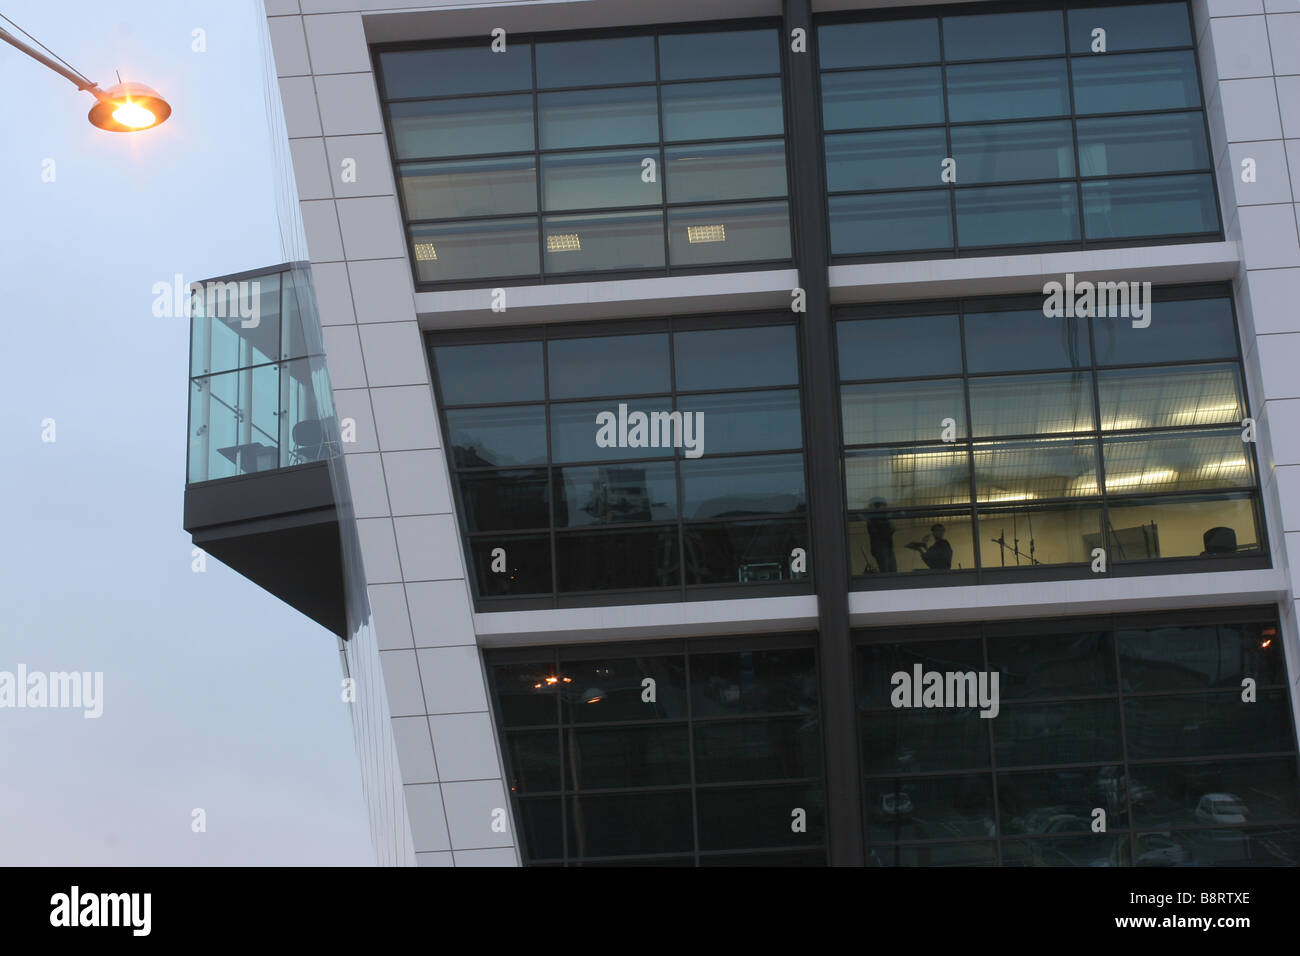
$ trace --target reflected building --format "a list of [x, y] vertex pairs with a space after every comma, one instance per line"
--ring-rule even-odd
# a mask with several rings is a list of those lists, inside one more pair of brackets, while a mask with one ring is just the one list
[[[1297, 581], [1286, 517], [1298, 473], [1289, 353], [1300, 289], [1295, 200], [1285, 161], [1297, 120], [1266, 43], [1248, 49], [1236, 37], [1274, 34], [1276, 16], [1218, 17], [1207, 2], [896, 5], [754, 0], [459, 5], [268, 0], [268, 21], [306, 235], [319, 352], [271, 326], [243, 331], [196, 315], [187, 522], [200, 544], [340, 634], [344, 668], [370, 688], [357, 734], [380, 859], [434, 865], [711, 865], [1052, 866], [1294, 865], [1300, 857], [1294, 686]], [[998, 675], [998, 716], [971, 705], [896, 707], [891, 675], [921, 672]], [[1047, 283], [1107, 285], [1111, 310], [1045, 310]], [[646, 421], [599, 443], [598, 420], [624, 406]], [[672, 432], [689, 415], [704, 422], [696, 455]], [[1247, 142], [1259, 168], [1251, 183], [1235, 174]], [[257, 563], [267, 548], [315, 562]], [[280, 285], [277, 315], [298, 308]]]

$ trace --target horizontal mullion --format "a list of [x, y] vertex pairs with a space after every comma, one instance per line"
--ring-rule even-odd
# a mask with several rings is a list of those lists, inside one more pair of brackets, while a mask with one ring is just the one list
[[427, 164], [484, 161], [494, 159], [511, 159], [579, 153], [597, 153], [638, 150], [654, 150], [713, 145], [785, 140], [785, 133], [773, 133], [731, 137], [678, 140], [662, 140], [641, 142], [549, 147], [500, 152], [458, 154], [412, 157], [395, 157], [394, 163], [400, 175], [402, 166], [416, 164]]
[[384, 97], [383, 105], [418, 102], [445, 102], [501, 96], [526, 96], [535, 94], [539, 96], [557, 93], [594, 92], [619, 89], [692, 85], [758, 79], [781, 79], [781, 73], [754, 73], [701, 78], [667, 79], [658, 78], [620, 83], [558, 87], [525, 87], [479, 92], [470, 92], [436, 95], [397, 97]]
[[[1009, 57], [951, 60], [947, 59], [914, 61], [904, 63], [838, 67], [819, 67], [819, 74], [824, 75], [843, 73], [856, 73], [942, 66], [953, 67], [1052, 60], [1065, 60], [1102, 59], [1108, 57], [1187, 51], [1194, 52], [1194, 45], [1149, 47], [1131, 50], [1108, 50], [1105, 54], [1065, 51]], [[866, 19], [860, 23], [872, 22]]]

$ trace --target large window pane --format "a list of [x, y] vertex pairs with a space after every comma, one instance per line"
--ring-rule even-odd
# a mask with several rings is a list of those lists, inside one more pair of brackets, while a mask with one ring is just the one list
[[[566, 786], [575, 791], [688, 784], [690, 780], [690, 762], [687, 727], [683, 724], [662, 726], [634, 726], [603, 728], [567, 728], [564, 733]], [[602, 679], [602, 686], [585, 687], [576, 693], [585, 699], [603, 703], [602, 695], [611, 693], [613, 689], [605, 686], [607, 680]], [[638, 703], [640, 681], [636, 683]]]
[[[674, 449], [661, 444], [662, 429], [650, 429], [650, 413], [671, 411], [671, 400], [665, 397], [637, 399], [630, 403], [622, 403], [614, 399], [604, 401], [554, 404], [550, 407], [551, 429], [551, 461], [556, 462], [606, 461], [626, 459], [670, 457]], [[625, 425], [619, 426], [620, 404], [626, 405]], [[597, 418], [608, 411], [614, 419]], [[635, 412], [645, 417], [643, 427], [640, 417], [634, 417]]]
[[958, 374], [962, 371], [961, 338], [956, 315], [921, 315], [896, 318], [838, 322], [836, 326], [840, 380], [846, 380]]
[[821, 78], [822, 91], [823, 128], [827, 130], [914, 125], [944, 122], [944, 102], [940, 67], [920, 68], [827, 74]]
[[546, 457], [545, 407], [540, 405], [451, 410], [445, 412], [449, 431], [449, 441], [457, 468], [545, 463]]
[[[467, 540], [476, 595], [480, 597], [516, 597], [548, 593], [552, 592], [550, 541], [547, 534], [521, 535], [494, 534], [487, 537], [474, 537]], [[504, 571], [493, 570], [494, 565], [499, 565], [498, 557], [501, 550], [505, 552], [506, 567]]]
[[[936, 445], [891, 449], [882, 449], [845, 452], [845, 466], [848, 506], [852, 511], [873, 507], [883, 510], [907, 507], [966, 504], [970, 501], [969, 458], [965, 446]], [[881, 499], [882, 504], [872, 505], [873, 499]]]
[[1090, 239], [1101, 239], [1215, 232], [1219, 229], [1217, 206], [1210, 174], [1165, 177], [1147, 177], [1138, 179], [1085, 181], [1082, 185], [1085, 232]]
[[1096, 782], [1099, 775], [1120, 770], [1122, 780], [1122, 767], [1107, 767], [1100, 770], [1093, 768], [1065, 769], [1045, 772], [1005, 774], [999, 775], [998, 786], [999, 809], [1003, 834], [1047, 835], [1092, 832], [1093, 808], [1100, 807], [1107, 811], [1106, 826], [1112, 830], [1127, 826], [1127, 807], [1117, 802], [1110, 804], [1098, 798]]
[[556, 537], [557, 576], [559, 592], [621, 589], [646, 589], [677, 585], [681, 583], [681, 567], [676, 526], [641, 530], [626, 530], [559, 533]]
[[950, 419], [953, 438], [968, 438], [965, 422], [965, 400], [960, 380], [936, 381], [924, 381], [845, 386], [840, 389], [844, 445], [877, 444], [943, 440]]
[[868, 837], [873, 842], [903, 840], [931, 840], [957, 836], [990, 837], [995, 831], [991, 778], [988, 774], [951, 777], [890, 778], [866, 781], [864, 785], [867, 810]]
[[567, 339], [552, 339], [548, 344], [550, 395], [552, 399], [610, 395], [620, 396], [669, 391], [670, 385], [668, 333]]
[[[545, 678], [555, 676], [555, 665], [549, 652], [539, 652], [536, 661], [495, 665], [491, 668], [493, 685], [496, 695], [500, 720], [503, 727], [519, 727], [557, 724], [559, 720], [559, 693], [557, 683], [547, 682]], [[551, 748], [537, 748], [549, 750], [558, 767], [558, 750]]]
[[539, 732], [525, 733], [516, 732], [507, 734], [504, 742], [512, 769], [510, 784], [513, 790], [523, 793], [556, 791], [560, 789], [559, 735], [554, 729]]
[[951, 198], [948, 190], [939, 190], [859, 196], [836, 196], [829, 199], [831, 250], [833, 254], [871, 254], [939, 249], [952, 246]]
[[[825, 838], [824, 798], [819, 785], [790, 785], [755, 788], [710, 788], [697, 791], [700, 850], [728, 849], [748, 847], [819, 845]], [[792, 807], [807, 810], [806, 831], [794, 833], [790, 825]]]
[[814, 716], [757, 720], [709, 722], [696, 725], [695, 733], [695, 778], [702, 783], [788, 778], [818, 777], [821, 772], [821, 752], [818, 719]]
[[[689, 790], [640, 793], [593, 795], [571, 795], [566, 801], [569, 805], [568, 852], [571, 857], [603, 856], [688, 851], [693, 848], [691, 797]], [[627, 825], [632, 820], [638, 821], [636, 826]]]
[[387, 107], [397, 159], [434, 158], [448, 156], [530, 151], [534, 148], [532, 97], [526, 94], [428, 102], [393, 103]]
[[532, 85], [532, 50], [529, 44], [510, 43], [502, 52], [495, 52], [486, 36], [482, 42], [472, 46], [381, 53], [379, 57], [385, 96], [391, 99], [456, 95], [530, 89]]
[[806, 520], [780, 520], [774, 518], [762, 521], [735, 521], [685, 525], [683, 533], [688, 585], [763, 583], [805, 579], [807, 572], [792, 570], [793, 550], [799, 548], [809, 551], [809, 541]]
[[944, 54], [949, 61], [968, 60], [984, 60], [1057, 54], [1064, 51], [1064, 34], [1061, 11], [1056, 10], [950, 16], [943, 18]]
[[1108, 631], [1084, 630], [1070, 633], [1049, 633], [990, 636], [987, 640], [990, 667], [1001, 673], [1000, 689], [1003, 700], [1113, 694], [1116, 690], [1115, 663], [1112, 634]]
[[498, 403], [542, 399], [544, 385], [541, 341], [441, 347], [432, 350], [442, 401], [445, 405]]
[[1058, 121], [954, 127], [951, 132], [953, 156], [957, 163], [958, 183], [990, 183], [1070, 177], [1074, 175], [1074, 155], [1072, 133], [1069, 121]]
[[637, 143], [654, 144], [658, 142], [659, 134], [657, 94], [654, 86], [635, 87], [539, 94], [537, 103], [541, 149], [633, 144]]
[[1110, 560], [1141, 560], [1167, 557], [1226, 556], [1259, 551], [1262, 546], [1255, 501], [1250, 494], [1220, 494], [1187, 497], [1135, 500], [1111, 499], [1108, 506], [1111, 528]]
[[1090, 431], [1094, 428], [1092, 381], [1087, 372], [971, 379], [969, 387], [974, 437], [1065, 433]]
[[665, 150], [665, 169], [668, 202], [675, 203], [786, 196], [787, 186], [784, 141], [778, 140], [722, 144], [672, 147]]
[[1245, 415], [1244, 400], [1238, 367], [1234, 365], [1203, 365], [1197, 366], [1102, 371], [1097, 374], [1103, 430], [1110, 430], [1240, 423]]
[[1066, 80], [1066, 68], [1064, 59], [1054, 59], [951, 66], [946, 71], [949, 120], [955, 122], [1012, 119], [1068, 115], [1071, 110]]
[[538, 42], [536, 46], [536, 63], [537, 83], [539, 88], [596, 86], [655, 81], [654, 38], [650, 36], [637, 36], [565, 41]]
[[1096, 445], [1094, 439], [1059, 438], [995, 443], [975, 443], [974, 458], [977, 500], [986, 503], [1017, 502], [1040, 498], [1058, 498], [1096, 495]]
[[1132, 795], [1135, 823], [1140, 826], [1202, 826], [1300, 820], [1300, 800], [1297, 796], [1295, 757], [1246, 760], [1140, 765], [1133, 769]]
[[504, 215], [536, 211], [536, 165], [532, 156], [438, 163], [408, 164], [399, 168], [399, 177], [408, 220]]
[[[681, 653], [661, 656], [632, 655], [591, 658], [591, 650], [578, 645], [562, 649], [557, 685], [565, 688], [560, 691], [563, 721], [567, 724], [588, 724], [618, 721], [679, 720], [687, 717], [685, 660]], [[656, 701], [643, 700], [643, 680], [648, 677], [655, 681]]]
[[1275, 752], [1293, 750], [1295, 743], [1286, 690], [1260, 691], [1256, 702], [1242, 703], [1240, 688], [1218, 693], [1128, 698], [1125, 702], [1125, 719], [1130, 759]]
[[947, 156], [946, 134], [942, 127], [926, 129], [833, 135], [826, 138], [827, 189], [832, 192], [934, 185], [939, 182], [941, 161]]
[[820, 26], [817, 32], [820, 68], [829, 69], [859, 66], [869, 67], [898, 64], [936, 62], [940, 59], [937, 19], [896, 20], [862, 23], [829, 24]]
[[[542, 202], [544, 210], [581, 209], [659, 204], [662, 200], [660, 181], [646, 182], [643, 178], [643, 160], [648, 155], [642, 150], [560, 153], [543, 155], [541, 163]], [[653, 149], [648, 157], [658, 162], [657, 151]]]
[[885, 511], [884, 499], [874, 498], [867, 502], [865, 510], [851, 513], [848, 531], [850, 572], [856, 575], [938, 572], [973, 569], [975, 565], [973, 528], [969, 513], [931, 512], [902, 514]]
[[1119, 652], [1127, 691], [1135, 693], [1240, 688], [1245, 676], [1254, 679], [1260, 687], [1287, 684], [1284, 648], [1278, 640], [1276, 623], [1224, 623], [1220, 624], [1190, 624], [1121, 629], [1118, 633]]
[[737, 452], [755, 452], [802, 448], [799, 392], [792, 390], [780, 390], [711, 395], [693, 395], [679, 400], [683, 413], [702, 413], [704, 418], [703, 453], [709, 455]]
[[1049, 183], [1043, 184], [961, 189], [956, 192], [957, 242], [964, 247], [998, 246], [1071, 241], [1079, 238], [1076, 186], [1072, 183]]
[[985, 372], [1084, 367], [1089, 364], [1086, 320], [1074, 317], [1044, 318], [1041, 308], [991, 311], [969, 311], [965, 317], [967, 359], [970, 372]]
[[691, 658], [692, 709], [697, 718], [758, 713], [802, 712], [814, 718], [818, 712], [817, 670], [814, 651], [810, 648], [766, 649], [693, 654]]
[[989, 766], [989, 725], [1000, 721], [981, 718], [977, 708], [945, 709], [902, 709], [861, 713], [860, 718], [860, 737], [864, 772], [868, 774], [890, 774], [944, 770], [980, 769]]
[[1146, 115], [1131, 117], [1109, 117], [1102, 119], [1081, 119], [1076, 121], [1080, 171], [1082, 176], [1099, 176], [1206, 169], [1210, 166], [1203, 114], [1198, 111], [1163, 115]]
[[784, 130], [780, 79], [773, 78], [720, 82], [677, 84], [660, 88], [665, 141], [704, 140], [748, 136], [781, 135]]
[[787, 514], [801, 512], [806, 507], [802, 455], [764, 455], [760, 456], [682, 461], [683, 516], [689, 519], [737, 517], [761, 514]]
[[460, 505], [465, 529], [470, 532], [506, 530], [546, 529], [550, 521], [546, 471], [538, 470], [479, 473], [479, 472], [462, 473], [457, 478]]
[[533, 218], [503, 219], [412, 226], [409, 231], [415, 257], [417, 281], [444, 281], [478, 279], [488, 277], [533, 275], [538, 274], [537, 220]]
[[678, 515], [676, 473], [671, 463], [640, 462], [614, 466], [563, 468], [554, 470], [556, 501], [555, 523], [559, 528], [622, 522], [648, 522], [674, 519]]
[[1002, 767], [1084, 762], [1110, 762], [1121, 758], [1119, 706], [1113, 698], [1089, 701], [1023, 704], [1003, 704], [998, 719], [988, 721], [993, 727], [997, 765]]
[[[1045, 505], [1019, 504], [980, 509], [979, 514], [981, 564], [985, 569], [1020, 568], [1091, 562], [1093, 549], [1103, 546], [1101, 537], [1102, 513], [1099, 504], [1092, 503], [1076, 505]], [[995, 493], [990, 500], [998, 500]]]
[[1151, 3], [1124, 6], [1079, 8], [1068, 11], [1069, 22], [1070, 50], [1074, 53], [1090, 53], [1092, 48], [1094, 28], [1105, 29], [1107, 52], [1165, 47], [1190, 46], [1192, 42], [1187, 6], [1182, 3]]
[[1194, 54], [1188, 50], [1175, 52], [1119, 55], [1108, 53], [1103, 56], [1075, 58], [1071, 64], [1076, 112], [1080, 114], [1170, 110], [1201, 106]]
[[562, 216], [546, 216], [543, 221], [545, 267], [548, 275], [606, 270], [629, 270], [664, 267], [663, 213], [657, 210]]
[[1097, 363], [1101, 365], [1144, 364], [1203, 359], [1236, 359], [1238, 350], [1231, 298], [1222, 297], [1157, 302], [1153, 307], [1151, 324], [1144, 328], [1134, 328], [1130, 322], [1095, 318], [1092, 323]]
[[791, 251], [788, 206], [786, 202], [773, 202], [675, 208], [668, 209], [669, 251], [672, 266], [687, 266], [720, 263], [774, 260], [781, 261], [790, 259]]
[[764, 327], [675, 332], [673, 344], [677, 391], [681, 392], [711, 389], [798, 384], [797, 355], [794, 326], [785, 325]]
[[1248, 447], [1241, 440], [1241, 429], [1222, 430], [1168, 433], [1159, 435], [1120, 437], [1104, 440], [1104, 446], [1107, 491], [1128, 494], [1144, 492], [1183, 491], [1217, 488], [1251, 487], [1255, 481]]
[[664, 33], [659, 39], [660, 78], [665, 81], [776, 73], [780, 71], [779, 35], [773, 28], [709, 33]]

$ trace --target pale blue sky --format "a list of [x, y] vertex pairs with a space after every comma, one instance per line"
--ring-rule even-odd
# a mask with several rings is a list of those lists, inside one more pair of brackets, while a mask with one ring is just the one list
[[[6, 507], [0, 552], [0, 670], [103, 671], [104, 716], [88, 721], [77, 711], [0, 709], [0, 864], [372, 864], [373, 856], [334, 636], [210, 557], [206, 574], [192, 574], [189, 536], [181, 529], [186, 447], [187, 320], [152, 316], [153, 284], [182, 273], [187, 281], [273, 264], [284, 259], [275, 209], [276, 187], [259, 42], [262, 0], [0, 0], [0, 10], [103, 87], [116, 82], [114, 72], [162, 90], [175, 108], [171, 120], [155, 130], [129, 135], [102, 133], [85, 120], [93, 98], [4, 44], [0, 53], [0, 291], [5, 333], [0, 356], [0, 496]], [[191, 833], [191, 810], [206, 809], [207, 833]], [[41, 442], [41, 421], [55, 419], [57, 442]], [[195, 27], [206, 31], [206, 53], [191, 50]], [[54, 159], [54, 182], [41, 181], [45, 159]]]

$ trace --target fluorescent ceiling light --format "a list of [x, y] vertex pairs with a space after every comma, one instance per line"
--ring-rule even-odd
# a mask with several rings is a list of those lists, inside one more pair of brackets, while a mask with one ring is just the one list
[[726, 240], [725, 225], [721, 224], [714, 224], [710, 225], [687, 225], [687, 235], [689, 243], [721, 242]]
[[547, 252], [581, 251], [581, 247], [579, 234], [553, 234], [546, 237]]
[[435, 245], [430, 242], [418, 242], [414, 244], [415, 257], [417, 261], [432, 261], [437, 260]]

